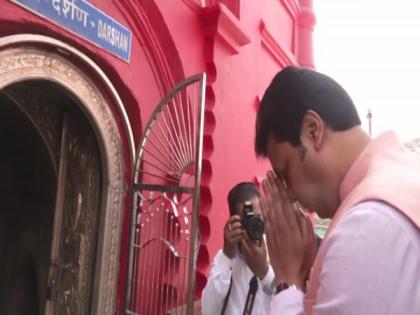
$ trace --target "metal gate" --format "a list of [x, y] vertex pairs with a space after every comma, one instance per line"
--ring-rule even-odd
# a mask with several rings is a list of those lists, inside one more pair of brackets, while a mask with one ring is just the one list
[[179, 84], [162, 100], [153, 113], [145, 129], [136, 158], [133, 188], [133, 206], [131, 219], [130, 252], [127, 285], [126, 314], [146, 315], [177, 314], [193, 314], [193, 303], [195, 287], [195, 268], [198, 249], [198, 220], [203, 140], [205, 73], [188, 78]]

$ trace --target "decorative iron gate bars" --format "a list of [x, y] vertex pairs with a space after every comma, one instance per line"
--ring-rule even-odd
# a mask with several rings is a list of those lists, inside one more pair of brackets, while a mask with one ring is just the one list
[[198, 220], [203, 134], [205, 74], [200, 74], [189, 78], [177, 85], [161, 102], [153, 113], [145, 129], [136, 158], [133, 189], [133, 205], [131, 223], [130, 251], [127, 287], [126, 314], [156, 315], [167, 314], [193, 314], [193, 303], [195, 287], [195, 269], [198, 246]]

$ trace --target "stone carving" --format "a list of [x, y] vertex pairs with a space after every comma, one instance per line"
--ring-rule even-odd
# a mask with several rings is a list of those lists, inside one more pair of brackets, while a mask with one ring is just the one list
[[58, 314], [88, 314], [92, 292], [92, 284], [95, 256], [95, 248], [100, 207], [100, 185], [101, 163], [99, 159], [99, 154], [94, 134], [88, 127], [88, 123], [81, 113], [74, 112], [65, 118], [66, 135], [64, 149], [66, 174], [67, 174], [64, 191], [64, 203], [60, 213], [55, 214], [62, 216], [59, 239], [59, 252], [56, 258], [59, 264], [56, 304], [54, 311]]

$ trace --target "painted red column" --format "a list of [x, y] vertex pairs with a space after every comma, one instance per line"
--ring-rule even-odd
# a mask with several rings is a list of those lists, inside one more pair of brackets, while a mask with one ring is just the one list
[[315, 15], [313, 9], [313, 5], [312, 0], [299, 0], [301, 11], [297, 19], [298, 25], [297, 53], [297, 58], [299, 66], [315, 69], [313, 54], [313, 41], [312, 37], [314, 28], [316, 21]]

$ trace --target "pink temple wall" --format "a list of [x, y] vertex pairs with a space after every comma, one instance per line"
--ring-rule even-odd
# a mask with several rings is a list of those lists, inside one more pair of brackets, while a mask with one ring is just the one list
[[[197, 299], [206, 280], [211, 259], [223, 243], [223, 227], [228, 215], [226, 196], [230, 188], [239, 181], [252, 181], [259, 183], [268, 168], [267, 161], [257, 161], [253, 148], [255, 115], [264, 90], [276, 72], [287, 65], [292, 64], [313, 68], [312, 34], [315, 21], [311, 0], [270, 0], [252, 1], [230, 0], [220, 1], [168, 0], [90, 0], [91, 3], [132, 30], [133, 36], [131, 60], [128, 64], [103, 50], [6, 0], [0, 0], [0, 36], [22, 33], [37, 33], [57, 38], [79, 49], [96, 62], [109, 77], [120, 95], [128, 113], [136, 144], [140, 139], [142, 130], [155, 106], [174, 84], [193, 74], [205, 71], [208, 75], [206, 90], [206, 104], [200, 225], [202, 234], [197, 270]], [[126, 266], [129, 209], [127, 200], [127, 209], [125, 214], [120, 266]], [[125, 268], [120, 269], [118, 314], [123, 310], [123, 295], [125, 284]]]

